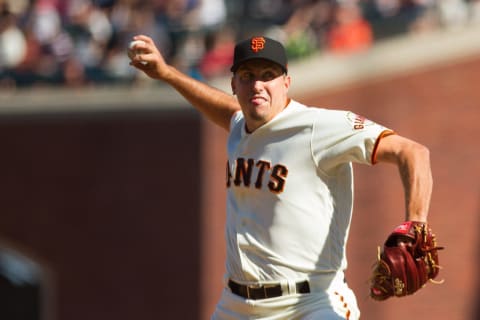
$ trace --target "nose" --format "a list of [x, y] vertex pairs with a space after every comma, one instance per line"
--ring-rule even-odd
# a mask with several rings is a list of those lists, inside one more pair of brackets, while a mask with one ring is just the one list
[[264, 84], [264, 82], [258, 79], [255, 79], [253, 82], [253, 88], [256, 92], [260, 92], [263, 88]]

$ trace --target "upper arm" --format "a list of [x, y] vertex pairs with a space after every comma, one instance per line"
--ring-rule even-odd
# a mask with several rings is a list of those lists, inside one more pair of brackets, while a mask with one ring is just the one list
[[221, 108], [217, 109], [218, 111], [217, 116], [211, 116], [212, 120], [218, 124], [216, 125], [218, 125], [228, 131], [230, 130], [230, 126], [233, 115], [242, 109], [239, 106], [238, 102], [236, 99], [229, 103], [225, 103], [225, 105]]
[[378, 143], [377, 150], [376, 148], [375, 158], [377, 162], [382, 162], [399, 163], [404, 162], [409, 160], [420, 159], [428, 160], [429, 156], [429, 152], [426, 147], [414, 141], [396, 134], [392, 134], [387, 136], [382, 137]]

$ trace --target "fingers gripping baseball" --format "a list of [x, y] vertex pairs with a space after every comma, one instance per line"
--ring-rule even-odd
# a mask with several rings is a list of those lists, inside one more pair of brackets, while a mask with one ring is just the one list
[[385, 243], [383, 251], [379, 249], [377, 261], [375, 265], [371, 280], [370, 295], [373, 299], [381, 301], [393, 296], [399, 297], [412, 294], [424, 287], [427, 281], [435, 282], [434, 280], [437, 276], [440, 269], [438, 253], [443, 247], [437, 247], [436, 238], [426, 223], [407, 221], [398, 227], [390, 234]]
[[127, 50], [127, 55], [131, 60], [130, 64], [136, 68], [146, 73], [149, 77], [157, 79], [165, 79], [169, 71], [169, 67], [166, 63], [163, 56], [150, 37], [142, 35], [134, 36]]

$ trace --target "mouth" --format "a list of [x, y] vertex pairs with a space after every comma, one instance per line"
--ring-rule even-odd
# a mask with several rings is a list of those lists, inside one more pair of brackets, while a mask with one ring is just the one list
[[250, 101], [253, 105], [259, 105], [267, 101], [266, 100], [264, 97], [260, 96], [255, 96], [251, 98]]

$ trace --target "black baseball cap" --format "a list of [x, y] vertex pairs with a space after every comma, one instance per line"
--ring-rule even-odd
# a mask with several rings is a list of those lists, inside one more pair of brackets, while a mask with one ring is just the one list
[[242, 63], [254, 59], [264, 59], [276, 63], [282, 68], [286, 74], [288, 70], [287, 66], [288, 64], [285, 49], [281, 43], [275, 40], [261, 36], [256, 36], [240, 42], [235, 46], [233, 64], [230, 70], [234, 73]]

